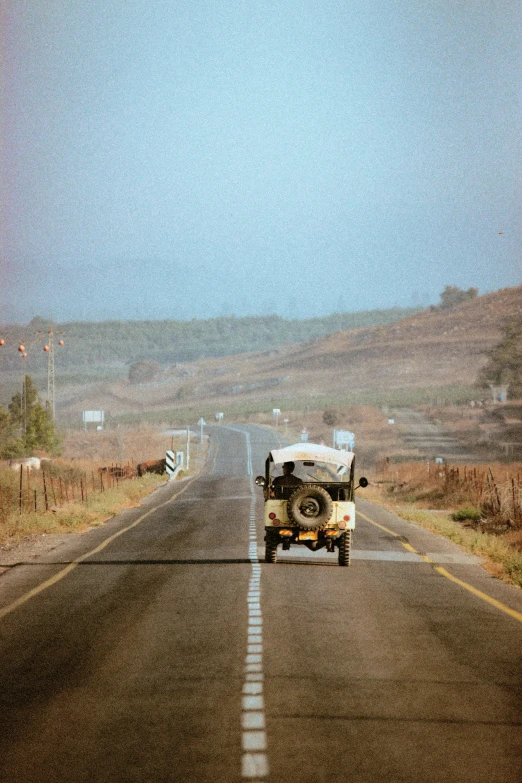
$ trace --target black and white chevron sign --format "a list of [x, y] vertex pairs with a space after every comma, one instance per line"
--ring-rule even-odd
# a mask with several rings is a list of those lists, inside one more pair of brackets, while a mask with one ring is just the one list
[[171, 450], [166, 450], [166, 472], [171, 476], [173, 475], [176, 467], [175, 456], [174, 452]]

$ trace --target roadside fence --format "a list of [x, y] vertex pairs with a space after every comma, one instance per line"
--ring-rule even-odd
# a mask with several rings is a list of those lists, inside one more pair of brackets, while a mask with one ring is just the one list
[[129, 463], [125, 465], [112, 465], [89, 470], [76, 469], [60, 473], [53, 470], [33, 470], [21, 464], [15, 484], [12, 480], [0, 482], [0, 522], [7, 523], [10, 517], [15, 514], [51, 512], [69, 503], [78, 503], [87, 504], [90, 495], [104, 492], [118, 486], [120, 482], [135, 479], [138, 475], [135, 464]]
[[392, 463], [386, 460], [376, 467], [382, 483], [388, 486], [388, 491], [399, 497], [421, 500], [440, 506], [454, 506], [465, 503], [470, 504], [480, 511], [483, 521], [510, 528], [522, 528], [522, 466], [519, 462], [508, 465], [497, 464], [490, 466], [440, 464], [432, 461]]

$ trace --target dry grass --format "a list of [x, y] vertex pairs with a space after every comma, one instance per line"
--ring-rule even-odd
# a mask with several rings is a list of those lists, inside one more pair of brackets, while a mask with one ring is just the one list
[[[185, 451], [185, 439], [162, 436], [151, 430], [121, 430], [116, 431], [68, 433], [66, 439], [65, 458], [53, 461], [46, 469], [45, 488], [43, 471], [22, 472], [22, 492], [20, 497], [20, 473], [4, 465], [0, 465], [0, 546], [18, 541], [27, 536], [42, 534], [80, 532], [100, 524], [123, 509], [135, 506], [158, 486], [166, 481], [166, 475], [150, 474], [117, 480], [106, 474], [100, 481], [99, 467], [126, 464], [121, 455], [138, 462], [163, 458], [167, 447]], [[201, 445], [193, 441], [191, 445], [191, 473], [199, 472], [204, 461], [208, 445], [206, 441]], [[46, 511], [45, 494], [49, 510]]]
[[10, 514], [0, 526], [0, 546], [4, 546], [8, 541], [12, 543], [31, 535], [60, 533], [81, 532], [99, 525], [121, 510], [138, 505], [140, 500], [165, 481], [165, 477], [153, 474], [149, 474], [136, 480], [121, 482], [116, 486], [101, 493], [89, 493], [86, 503], [68, 502], [51, 512], [16, 513]]
[[413, 510], [403, 507], [394, 508], [402, 518], [426, 528], [451, 540], [473, 554], [487, 559], [486, 568], [494, 576], [522, 588], [522, 536], [518, 536], [515, 546], [503, 537], [464, 527], [451, 519], [449, 515], [439, 515], [429, 511]]
[[[486, 568], [495, 576], [518, 586], [522, 586], [522, 525], [509, 519], [513, 514], [513, 488], [515, 484], [516, 502], [520, 503], [522, 468], [520, 463], [492, 465], [488, 468], [472, 466], [459, 466], [460, 480], [456, 480], [455, 467], [415, 462], [383, 466], [375, 475], [371, 485], [365, 492], [365, 497], [389, 508], [403, 518], [450, 539], [468, 551], [487, 559]], [[478, 520], [455, 521], [451, 515], [467, 505], [479, 510], [480, 516]], [[487, 478], [490, 469], [495, 481], [494, 485]]]
[[387, 487], [388, 494], [392, 494], [400, 501], [414, 502], [421, 508], [447, 509], [456, 512], [466, 506], [477, 509], [477, 526], [482, 529], [489, 528], [489, 532], [504, 532], [522, 527], [522, 463], [501, 463], [484, 465], [452, 465], [430, 462], [390, 463], [382, 462], [376, 476], [377, 480]]
[[101, 465], [115, 463], [119, 464], [134, 463], [163, 458], [166, 450], [174, 445], [175, 449], [185, 450], [185, 439], [176, 437], [173, 445], [173, 440], [170, 436], [159, 434], [158, 430], [148, 426], [144, 427], [139, 426], [133, 427], [117, 427], [116, 429], [99, 431], [93, 430], [68, 430], [65, 434], [63, 445], [63, 458], [68, 461], [93, 461]]

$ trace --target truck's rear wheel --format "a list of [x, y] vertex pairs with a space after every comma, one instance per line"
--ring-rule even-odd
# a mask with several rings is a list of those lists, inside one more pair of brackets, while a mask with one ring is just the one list
[[265, 563], [277, 563], [277, 553], [278, 539], [269, 533], [266, 534], [265, 551]]
[[349, 566], [351, 559], [351, 547], [352, 531], [347, 529], [339, 538], [339, 543], [338, 562], [340, 566]]

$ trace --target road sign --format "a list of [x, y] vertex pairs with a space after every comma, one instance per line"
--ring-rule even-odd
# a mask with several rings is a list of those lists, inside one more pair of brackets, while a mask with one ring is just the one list
[[339, 448], [343, 451], [342, 446], [349, 447], [352, 451], [354, 448], [354, 444], [355, 438], [354, 433], [350, 431], [340, 430], [335, 429], [333, 432], [333, 444], [334, 448]]
[[104, 410], [86, 410], [82, 412], [82, 417], [84, 425], [84, 429], [87, 429], [87, 423], [96, 423], [99, 425], [96, 429], [103, 429], [104, 419]]
[[176, 462], [174, 452], [171, 450], [166, 450], [166, 471], [171, 478], [173, 476], [176, 466]]
[[98, 410], [87, 410], [82, 412], [83, 421], [86, 423], [89, 422], [99, 422], [104, 423], [104, 411]]

